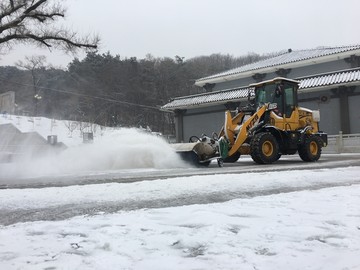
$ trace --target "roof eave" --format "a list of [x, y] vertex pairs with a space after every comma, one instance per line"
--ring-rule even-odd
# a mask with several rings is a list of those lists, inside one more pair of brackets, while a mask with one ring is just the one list
[[163, 111], [174, 113], [176, 109], [177, 110], [182, 110], [199, 108], [208, 107], [209, 105], [213, 106], [220, 105], [225, 105], [226, 103], [233, 102], [239, 102], [247, 99], [247, 97], [242, 97], [244, 98], [240, 98], [229, 100], [217, 101], [204, 103], [198, 104], [187, 105], [170, 107], [165, 107], [167, 108], [161, 107], [160, 110]]
[[[207, 107], [210, 105], [212, 106], [219, 105], [223, 105], [229, 102], [239, 102], [247, 99], [247, 97], [241, 97], [243, 98], [239, 98], [231, 100], [220, 101], [212, 102], [197, 104], [178, 106], [170, 107], [165, 107], [167, 108], [161, 107], [160, 110], [163, 111], [173, 113], [177, 110], [182, 110]], [[360, 81], [354, 81], [356, 82], [344, 83], [340, 83], [322, 86], [304, 88], [300, 88], [299, 90], [299, 94], [315, 92], [322, 91], [339, 87], [344, 86], [356, 86], [360, 85]]]
[[338, 60], [343, 59], [348, 56], [355, 55], [360, 55], [360, 50], [352, 50], [344, 52], [312, 58], [304, 60], [273, 66], [262, 68], [247, 71], [238, 73], [201, 80], [201, 79], [195, 81], [195, 85], [202, 88], [206, 84], [222, 83], [223, 82], [231, 81], [248, 77], [255, 75], [257, 73], [265, 73], [274, 72], [280, 69], [294, 68], [306, 66], [310, 64], [318, 64]]
[[300, 93], [306, 93], [317, 92], [332, 89], [344, 86], [348, 87], [353, 86], [358, 86], [360, 85], [360, 81], [353, 81], [355, 82], [338, 83], [322, 86], [311, 87], [303, 88], [302, 89], [300, 85], [299, 92]]

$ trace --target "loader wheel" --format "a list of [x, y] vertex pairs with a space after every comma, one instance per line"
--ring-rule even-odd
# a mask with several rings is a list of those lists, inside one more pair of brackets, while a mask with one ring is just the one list
[[305, 140], [303, 144], [299, 146], [298, 152], [301, 159], [306, 162], [311, 162], [316, 161], [320, 158], [321, 154], [321, 148], [322, 142], [320, 138], [316, 136], [312, 135], [309, 135]]
[[278, 154], [274, 162], [280, 159], [281, 158], [281, 154]]
[[280, 158], [279, 149], [279, 147], [276, 139], [272, 134], [267, 132], [262, 132], [264, 133], [259, 133], [255, 135], [250, 144], [250, 153], [252, 158], [256, 163], [261, 164], [268, 164], [272, 163], [276, 161]]
[[225, 162], [223, 163], [233, 163], [235, 162], [240, 158], [241, 154], [240, 152], [237, 152], [231, 156], [226, 157], [223, 161]]

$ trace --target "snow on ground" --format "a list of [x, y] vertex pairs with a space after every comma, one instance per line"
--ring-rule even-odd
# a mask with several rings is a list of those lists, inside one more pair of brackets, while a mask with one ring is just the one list
[[[34, 189], [0, 189], [0, 211], [7, 213], [14, 211], [29, 210], [36, 214], [40, 209], [70, 205], [100, 205], [106, 203], [118, 204], [129, 202], [176, 199], [180, 201], [208, 194], [217, 196], [232, 194], [237, 198], [229, 201], [214, 198], [222, 203], [184, 205], [175, 207], [151, 208], [129, 211], [122, 211], [112, 214], [100, 212], [95, 215], [78, 216], [60, 221], [37, 221], [0, 226], [0, 269], [165, 269], [277, 269], [324, 269], [341, 270], [360, 269], [360, 186], [359, 167], [341, 168], [284, 172], [268, 172], [241, 174], [223, 174], [185, 177], [132, 183], [119, 183]], [[58, 155], [37, 159], [22, 160], [17, 163], [0, 164], [0, 178], [10, 180], [14, 177], [34, 177], [89, 173], [95, 174], [110, 170], [139, 170], [145, 173], [155, 169], [168, 170], [182, 166], [178, 158], [164, 141], [132, 129], [123, 129], [107, 132], [100, 128], [95, 131], [95, 144], [80, 145], [82, 141], [80, 124], [40, 118], [1, 116], [0, 124], [11, 122], [23, 132], [36, 131], [46, 138], [49, 135], [58, 135], [58, 140], [72, 147]]]
[[22, 132], [36, 132], [40, 134], [43, 138], [47, 139], [47, 136], [52, 135], [57, 135], [58, 142], [62, 142], [68, 146], [75, 146], [81, 144], [83, 141], [83, 132], [93, 132], [94, 137], [100, 137], [107, 129], [111, 130], [111, 128], [107, 128], [94, 124], [87, 123], [83, 122], [51, 119], [43, 117], [22, 116], [18, 115], [0, 114], [0, 124], [12, 124]]
[[311, 171], [292, 171], [290, 176], [288, 172], [271, 172], [236, 174], [226, 174], [184, 177], [173, 178], [163, 180], [145, 181], [130, 183], [114, 183], [83, 185], [77, 185], [59, 188], [58, 187], [16, 189], [10, 189], [0, 190], [0, 210], [11, 209], [34, 209], [44, 207], [56, 207], [65, 204], [79, 204], [117, 202], [139, 201], [168, 200], [172, 198], [180, 198], [193, 197], [206, 194], [239, 194], [243, 196], [250, 196], [250, 194], [266, 194], [270, 191], [284, 192], [299, 189], [310, 188], [329, 185], [360, 184], [359, 167], [345, 167], [347, 168], [326, 169]]
[[102, 213], [92, 216], [80, 216], [61, 221], [43, 221], [23, 223], [0, 227], [0, 269], [246, 269], [359, 269], [360, 239], [360, 202], [359, 167], [342, 168], [307, 171], [279, 172], [253, 173], [237, 175], [223, 175], [183, 177], [171, 179], [122, 184], [109, 184], [55, 188], [11, 190], [0, 190], [1, 205], [2, 209], [13, 209], [58, 206], [71, 202], [80, 204], [90, 202], [134, 200], [180, 196], [196, 196], [203, 193], [217, 191], [230, 192], [241, 188], [246, 191], [261, 189], [265, 191], [274, 186], [282, 187], [287, 180], [290, 186], [313, 183], [344, 181], [347, 186], [326, 188], [318, 190], [308, 190], [237, 199], [221, 203], [123, 211], [113, 214]]

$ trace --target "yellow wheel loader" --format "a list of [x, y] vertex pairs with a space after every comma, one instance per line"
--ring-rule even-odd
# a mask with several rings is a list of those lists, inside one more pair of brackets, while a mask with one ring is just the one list
[[300, 82], [290, 79], [278, 77], [273, 79], [250, 85], [249, 104], [245, 107], [232, 111], [225, 111], [225, 123], [218, 135], [214, 133], [211, 138], [204, 135], [199, 138], [195, 136], [191, 137], [189, 143], [179, 144], [174, 145], [175, 149], [187, 160], [198, 165], [209, 165], [212, 159], [217, 159], [218, 165], [222, 166], [224, 162], [236, 162], [241, 155], [249, 155], [257, 164], [269, 164], [275, 162], [283, 155], [292, 155], [298, 153], [302, 160], [308, 162], [317, 161], [320, 157], [322, 147], [327, 146], [327, 134], [319, 131], [320, 111], [310, 110], [298, 106], [297, 93]]

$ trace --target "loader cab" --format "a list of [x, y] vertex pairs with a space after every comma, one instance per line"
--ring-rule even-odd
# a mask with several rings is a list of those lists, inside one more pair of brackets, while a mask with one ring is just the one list
[[279, 77], [271, 80], [249, 85], [254, 88], [255, 96], [255, 108], [258, 108], [262, 106], [266, 103], [277, 103], [277, 108], [273, 111], [280, 117], [289, 118], [294, 110], [297, 106], [297, 93], [299, 82], [294, 80]]

